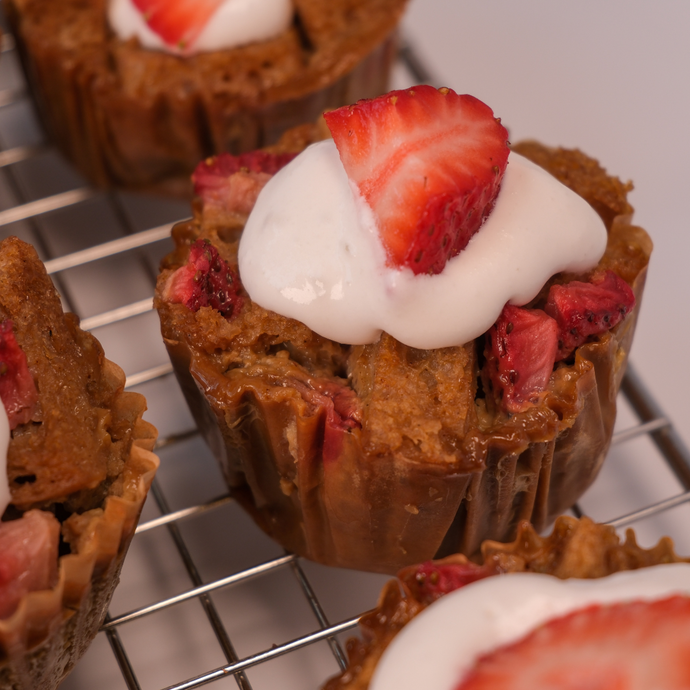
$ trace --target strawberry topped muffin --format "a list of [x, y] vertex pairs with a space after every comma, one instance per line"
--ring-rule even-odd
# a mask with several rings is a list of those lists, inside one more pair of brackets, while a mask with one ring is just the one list
[[286, 129], [314, 120], [323, 110], [385, 92], [396, 46], [395, 31], [407, 0], [142, 0], [10, 0], [4, 3], [40, 117], [49, 136], [82, 174], [99, 186], [190, 195], [189, 177], [198, 161], [223, 150], [238, 153], [274, 143]]
[[0, 244], [0, 495], [0, 688], [10, 690], [54, 690], [85, 651], [101, 625], [158, 462], [151, 452], [157, 431], [141, 419], [147, 404], [140, 394], [124, 392], [124, 373], [105, 358], [97, 339], [81, 330], [75, 317], [62, 313], [59, 297], [34, 250], [14, 237]]
[[644, 230], [632, 226], [626, 186], [582, 153], [527, 143], [508, 148], [507, 132], [487, 106], [472, 97], [420, 85], [326, 114], [332, 139], [306, 146], [322, 135], [318, 125], [292, 132], [282, 147], [247, 155], [242, 161], [223, 155], [200, 164], [194, 176], [198, 196], [192, 220], [173, 229], [177, 249], [164, 262], [156, 294], [164, 339], [195, 418], [222, 465], [231, 490], [268, 533], [289, 550], [326, 564], [392, 573], [407, 564], [458, 551], [473, 555], [486, 538], [509, 540], [523, 518], [542, 529], [573, 504], [594, 479], [608, 449], [615, 416], [616, 394], [623, 375], [652, 245]]
[[650, 550], [639, 548], [631, 530], [622, 543], [612, 528], [585, 519], [559, 518], [551, 536], [540, 538], [528, 524], [521, 525], [515, 543], [484, 542], [479, 565], [458, 555], [405, 568], [382, 591], [377, 608], [360, 619], [362, 638], [348, 641], [349, 664], [346, 671], [326, 684], [323, 690], [410, 690], [421, 687], [454, 690], [537, 688], [544, 690], [571, 690], [575, 688], [616, 688], [622, 690], [679, 690], [687, 687], [687, 653], [690, 643], [690, 560], [678, 557], [666, 537]]

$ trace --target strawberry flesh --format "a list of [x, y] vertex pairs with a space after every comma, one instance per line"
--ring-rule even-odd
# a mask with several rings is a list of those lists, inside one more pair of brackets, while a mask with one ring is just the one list
[[308, 384], [293, 378], [290, 383], [300, 394], [303, 399], [315, 408], [322, 408], [325, 412], [325, 419], [323, 441], [323, 462], [327, 463], [340, 457], [344, 440], [344, 435], [354, 429], [361, 428], [361, 414], [357, 396], [353, 389], [326, 379], [311, 379]]
[[38, 401], [38, 392], [28, 366], [26, 356], [17, 343], [13, 330], [13, 324], [12, 320], [6, 320], [0, 326], [0, 398], [8, 416], [10, 429], [14, 429], [20, 424], [28, 423], [34, 415]]
[[497, 400], [505, 411], [511, 413], [520, 412], [539, 400], [540, 394], [547, 387], [554, 365], [558, 348], [558, 327], [555, 320], [539, 309], [526, 309], [507, 304], [496, 322], [488, 331], [485, 351], [487, 371]]
[[603, 333], [614, 327], [635, 307], [635, 295], [627, 283], [613, 272], [609, 270], [594, 277], [590, 283], [573, 281], [564, 285], [553, 285], [550, 289], [544, 310], [557, 321], [559, 332], [558, 360], [565, 359], [578, 347], [587, 341], [589, 337]]
[[162, 40], [168, 45], [183, 50], [191, 45], [199, 36], [216, 10], [222, 5], [225, 0], [133, 0], [133, 4], [143, 16], [144, 20], [152, 31], [159, 35]]
[[690, 597], [675, 596], [655, 602], [641, 601], [592, 606], [546, 623], [518, 642], [501, 648], [480, 658], [474, 668], [455, 690], [516, 690], [525, 688], [547, 690], [686, 690], [690, 685]]
[[204, 201], [204, 205], [218, 207], [230, 212], [248, 214], [253, 208], [259, 193], [271, 177], [294, 158], [298, 154], [292, 153], [273, 154], [262, 151], [254, 151], [235, 156], [228, 153], [223, 153], [199, 163], [192, 176], [195, 194]]
[[412, 89], [398, 91], [326, 113], [325, 118], [334, 139], [347, 175], [357, 186], [377, 217], [381, 239], [390, 265], [399, 268], [408, 267], [416, 274], [441, 272], [448, 260], [460, 252], [478, 230], [493, 207], [508, 160], [507, 131], [494, 116], [490, 108], [474, 97], [428, 86], [417, 86]]
[[485, 567], [470, 562], [464, 563], [442, 563], [430, 561], [403, 569], [399, 575], [400, 579], [404, 581], [416, 599], [425, 604], [429, 604], [446, 594], [493, 574]]
[[202, 307], [211, 307], [217, 310], [228, 320], [239, 313], [245, 300], [239, 292], [241, 285], [238, 274], [219, 256], [217, 249], [207, 240], [199, 239], [190, 248], [188, 263], [176, 270], [168, 280], [164, 292], [164, 298], [173, 303], [181, 303], [196, 312]]
[[26, 513], [19, 519], [0, 523], [0, 620], [12, 615], [22, 597], [28, 592], [52, 587], [57, 577], [58, 547], [60, 528], [59, 522], [51, 513], [37, 510], [33, 510]]

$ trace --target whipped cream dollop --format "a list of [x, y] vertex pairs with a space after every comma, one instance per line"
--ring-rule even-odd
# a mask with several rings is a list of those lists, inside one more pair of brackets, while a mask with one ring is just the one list
[[0, 518], [5, 511], [11, 500], [11, 496], [7, 471], [7, 455], [10, 436], [10, 427], [8, 417], [4, 406], [0, 401]]
[[490, 577], [457, 590], [436, 601], [401, 630], [381, 657], [370, 684], [370, 690], [417, 690], [422, 687], [437, 690], [454, 690], [479, 657], [502, 645], [517, 641], [536, 627], [551, 619], [591, 605], [639, 600], [654, 601], [677, 594], [690, 595], [690, 564], [669, 564], [618, 573], [605, 578], [590, 580], [560, 580], [553, 576], [529, 573], [520, 573]]
[[132, 0], [110, 0], [108, 8], [108, 17], [111, 28], [120, 39], [125, 40], [135, 37], [146, 48], [184, 55], [192, 55], [197, 53], [229, 49], [254, 42], [267, 40], [278, 35], [287, 29], [292, 21], [293, 13], [292, 0], [225, 0], [212, 15], [195, 40], [186, 45], [169, 44], [147, 24], [143, 14], [134, 4]]
[[520, 306], [533, 299], [551, 276], [562, 271], [583, 272], [595, 266], [605, 251], [607, 236], [604, 224], [590, 205], [537, 165], [512, 152], [493, 211], [465, 249], [448, 263], [439, 275], [414, 275], [411, 270], [388, 267], [372, 210], [345, 173], [334, 143], [329, 140], [312, 145], [270, 180], [260, 194], [243, 233], [239, 250], [239, 268], [242, 281], [253, 301], [267, 309], [297, 319], [322, 336], [345, 344], [375, 343], [383, 330], [410, 347], [428, 349], [465, 344], [488, 330], [496, 320], [507, 302]]

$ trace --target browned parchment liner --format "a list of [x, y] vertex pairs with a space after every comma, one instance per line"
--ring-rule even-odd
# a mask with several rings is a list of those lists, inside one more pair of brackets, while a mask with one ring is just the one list
[[[608, 248], [598, 267], [613, 269], [633, 287], [638, 305], [615, 329], [578, 348], [572, 364], [558, 364], [542, 404], [508, 418], [476, 398], [482, 339], [460, 347], [426, 351], [406, 347], [385, 334], [377, 344], [351, 348], [323, 339], [298, 322], [267, 312], [248, 300], [240, 315], [227, 322], [209, 307], [196, 312], [160, 300], [160, 290], [171, 271], [186, 261], [187, 245], [200, 236], [209, 239], [229, 262], [235, 263], [236, 239], [242, 220], [196, 204], [194, 219], [173, 230], [177, 249], [164, 263], [156, 299], [166, 346], [193, 414], [223, 468], [228, 485], [261, 527], [288, 550], [325, 564], [394, 573], [403, 566], [456, 552], [475, 553], [484, 539], [510, 540], [521, 520], [530, 520], [540, 531], [574, 503], [595, 478], [609, 446], [616, 412], [616, 395], [622, 379], [641, 298], [651, 246], [647, 233], [631, 224], [632, 209], [625, 199], [629, 187], [610, 177], [594, 161], [577, 151], [555, 150], [531, 142], [515, 148], [543, 165], [588, 200], [604, 218], [609, 232]], [[356, 391], [363, 416], [362, 427], [344, 435], [338, 459], [324, 462], [322, 455], [326, 410], [306, 403], [293, 382], [313, 387], [326, 380]]]
[[[56, 503], [61, 505], [62, 535], [71, 552], [58, 558], [58, 581], [52, 589], [27, 593], [12, 616], [0, 621], [0, 689], [5, 690], [54, 690], [85, 651], [101, 625], [158, 462], [152, 451], [158, 432], [141, 418], [147, 406], [142, 395], [124, 391], [125, 377], [121, 368], [104, 358], [97, 340], [77, 327], [75, 319], [61, 312], [59, 298], [33, 249], [13, 237], [0, 244], [0, 275], [5, 286], [0, 302], [1, 318], [12, 318], [19, 343], [23, 346], [39, 391], [39, 409], [28, 429], [16, 428], [7, 457], [13, 507], [53, 510]], [[68, 467], [51, 466], [45, 483], [56, 488], [54, 494], [13, 482], [20, 466], [36, 472], [35, 485], [43, 483], [42, 468], [31, 466], [32, 447], [43, 453], [39, 435], [46, 427], [45, 438], [61, 438], [48, 446], [64, 454], [64, 464], [88, 464], [84, 448], [98, 447], [98, 460], [82, 471], [66, 471]], [[75, 421], [68, 410], [56, 407], [55, 392], [67, 385], [78, 386], [83, 377], [91, 388], [87, 396], [105, 406], [94, 409], [93, 418], [82, 407]], [[74, 365], [65, 385], [62, 364], [64, 354]], [[92, 420], [99, 435], [95, 443], [77, 436], [95, 433]], [[33, 436], [34, 442], [23, 445], [22, 439]], [[55, 340], [55, 348], [46, 345], [46, 340]], [[61, 485], [58, 476], [68, 478]], [[71, 356], [78, 352], [78, 362]]]
[[[690, 561], [675, 554], [671, 540], [667, 537], [662, 538], [656, 546], [647, 550], [637, 546], [633, 530], [626, 531], [626, 540], [622, 543], [612, 527], [595, 523], [586, 517], [579, 520], [561, 515], [557, 520], [551, 536], [541, 538], [528, 522], [519, 524], [517, 538], [512, 543], [484, 542], [481, 547], [482, 563], [497, 575], [516, 572], [532, 572], [553, 575], [560, 578], [599, 578], [618, 572], [661, 564]], [[349, 664], [345, 672], [326, 683], [323, 690], [366, 690], [379, 659], [396, 634], [413, 618], [431, 603], [420, 598], [414, 567], [401, 570], [397, 580], [392, 580], [383, 587], [376, 609], [364, 615], [360, 621], [361, 639], [351, 638], [347, 645]], [[444, 558], [440, 563], [464, 563], [468, 560], [460, 554]]]
[[237, 153], [273, 144], [284, 130], [316, 119], [323, 111], [385, 92], [396, 49], [395, 30], [407, 0], [294, 0], [296, 19], [289, 30], [271, 40], [229, 50], [202, 54], [184, 59], [139, 47], [138, 41], [118, 41], [107, 25], [105, 0], [7, 0], [4, 4], [43, 125], [54, 142], [87, 179], [100, 186], [191, 196], [190, 176], [198, 161], [223, 150]]

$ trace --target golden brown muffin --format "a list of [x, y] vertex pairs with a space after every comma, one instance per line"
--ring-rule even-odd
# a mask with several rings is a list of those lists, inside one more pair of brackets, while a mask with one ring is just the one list
[[377, 607], [359, 620], [362, 639], [350, 639], [347, 646], [349, 662], [347, 670], [327, 683], [322, 690], [367, 690], [379, 659], [396, 634], [411, 620], [429, 605], [451, 591], [480, 578], [508, 573], [525, 572], [548, 574], [560, 578], [601, 578], [617, 572], [664, 564], [690, 561], [675, 554], [671, 540], [665, 536], [655, 547], [647, 550], [638, 546], [632, 529], [627, 531], [625, 542], [621, 542], [613, 528], [593, 522], [587, 518], [579, 520], [563, 516], [558, 519], [550, 536], [540, 537], [526, 521], [519, 525], [517, 537], [513, 543], [484, 542], [481, 548], [481, 564], [476, 566], [460, 555], [450, 556], [442, 560], [406, 568], [398, 574], [398, 579], [387, 583], [380, 595]]
[[[615, 417], [617, 392], [622, 381], [652, 246], [647, 233], [631, 224], [632, 209], [625, 198], [630, 187], [607, 175], [597, 162], [579, 152], [526, 143], [514, 149], [539, 163], [594, 206], [608, 229], [608, 246], [598, 266], [586, 275], [555, 275], [529, 306], [541, 307], [550, 286], [610, 269], [632, 288], [638, 304], [616, 327], [586, 341], [554, 368], [548, 387], [538, 403], [509, 415], [491, 399], [484, 369], [484, 336], [458, 347], [424, 350], [410, 348], [384, 333], [376, 344], [352, 347], [323, 338], [301, 323], [259, 307], [241, 292], [229, 319], [208, 305], [195, 311], [169, 299], [171, 276], [189, 261], [190, 249], [199, 238], [207, 240], [229, 266], [236, 269], [237, 239], [247, 214], [224, 206], [221, 192], [208, 193], [195, 203], [194, 218], [172, 230], [177, 249], [164, 261], [156, 295], [164, 339], [193, 415], [222, 466], [230, 488], [263, 529], [288, 550], [325, 564], [392, 573], [405, 565], [456, 552], [474, 554], [485, 539], [511, 540], [520, 521], [529, 520], [541, 530], [572, 505], [594, 480], [608, 450]], [[305, 142], [320, 135], [316, 128], [300, 130]]]
[[293, 26], [274, 39], [224, 51], [210, 52], [184, 58], [143, 48], [134, 40], [123, 42], [113, 35], [106, 20], [107, 0], [8, 0], [4, 5], [44, 127], [55, 144], [90, 181], [101, 186], [190, 195], [189, 177], [198, 161], [223, 150], [238, 153], [274, 143], [284, 130], [315, 119], [325, 110], [385, 92], [395, 51], [395, 30], [407, 0], [296, 0]]
[[[98, 340], [79, 328], [77, 317], [62, 312], [59, 297], [33, 248], [14, 237], [0, 243], [0, 321], [24, 354], [37, 395], [14, 417], [7, 472], [12, 499], [3, 517], [3, 524], [19, 524], [29, 516], [43, 517], [55, 527], [53, 576], [38, 590], [25, 592], [0, 618], [0, 689], [45, 690], [56, 688], [89, 645], [101, 625], [158, 462], [152, 451], [157, 431], [141, 418], [146, 406], [144, 397], [124, 390], [125, 377], [121, 369], [105, 358]], [[7, 349], [5, 333], [0, 354], [4, 376]]]

